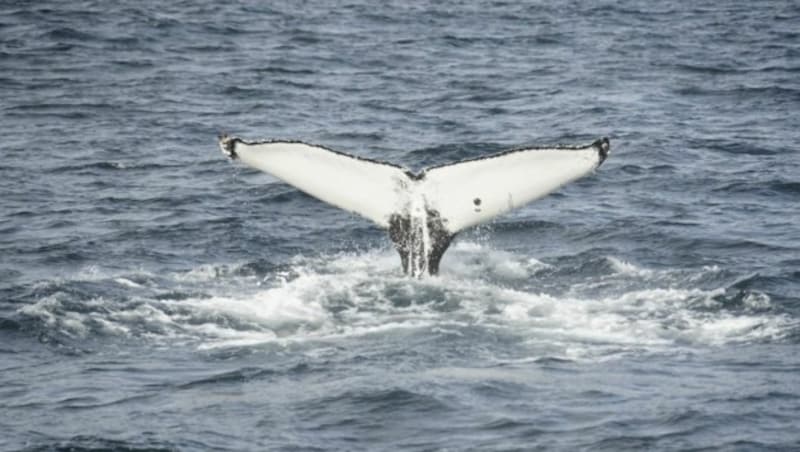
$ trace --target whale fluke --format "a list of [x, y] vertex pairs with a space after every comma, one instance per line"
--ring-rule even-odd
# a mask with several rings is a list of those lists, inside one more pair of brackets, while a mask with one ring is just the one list
[[246, 141], [237, 137], [223, 135], [219, 137], [219, 147], [225, 155], [276, 177], [316, 198], [369, 219], [389, 231], [389, 235], [400, 255], [404, 272], [416, 276], [437, 273], [440, 260], [453, 238], [460, 231], [488, 220], [547, 195], [567, 183], [589, 174], [603, 163], [610, 150], [609, 138], [602, 138], [587, 146], [577, 147], [550, 147], [514, 149], [496, 154], [432, 167], [415, 174], [395, 164], [355, 156], [298, 141]]

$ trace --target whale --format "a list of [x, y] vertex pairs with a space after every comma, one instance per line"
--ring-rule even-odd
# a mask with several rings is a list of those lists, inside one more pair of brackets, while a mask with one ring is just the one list
[[610, 141], [606, 136], [587, 145], [516, 148], [480, 157], [430, 167], [416, 173], [398, 165], [358, 156], [299, 141], [285, 140], [264, 140], [250, 141], [223, 133], [218, 138], [219, 149], [228, 158], [269, 174], [322, 201], [366, 218], [386, 230], [399, 255], [404, 273], [416, 277], [438, 274], [440, 261], [456, 234], [548, 195], [568, 183], [593, 173], [606, 159], [610, 151]]

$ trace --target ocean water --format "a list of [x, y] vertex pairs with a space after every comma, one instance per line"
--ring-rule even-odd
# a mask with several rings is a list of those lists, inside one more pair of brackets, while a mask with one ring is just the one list
[[[799, 450], [800, 442], [800, 8], [796, 1], [730, 2], [662, 2], [346, 1], [260, 2], [52, 1], [3, 1], [0, 15], [0, 450], [39, 450]], [[459, 236], [443, 259], [439, 278], [407, 279], [385, 233], [365, 220], [321, 203], [266, 175], [225, 160], [215, 144], [220, 131], [248, 138], [297, 139], [417, 169], [525, 145], [582, 144], [609, 135], [613, 152], [598, 172], [532, 204]]]

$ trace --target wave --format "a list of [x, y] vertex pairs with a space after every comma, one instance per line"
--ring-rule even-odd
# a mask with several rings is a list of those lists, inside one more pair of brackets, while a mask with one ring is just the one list
[[69, 27], [58, 27], [43, 33], [39, 35], [39, 39], [57, 41], [72, 41], [81, 43], [83, 42], [96, 40], [96, 36], [93, 35], [84, 31]]
[[[37, 445], [30, 446], [24, 449], [26, 451], [39, 451], [66, 450], [76, 452], [106, 450], [121, 450], [135, 452], [148, 452], [171, 451], [176, 450], [176, 445], [165, 442], [159, 442], [152, 440], [146, 440], [139, 442], [127, 441], [101, 437], [90, 435], [80, 435], [64, 440], [53, 439], [50, 441], [42, 440], [36, 441]], [[196, 448], [199, 444], [195, 442], [191, 446]]]
[[469, 242], [458, 242], [451, 251], [441, 277], [412, 280], [399, 273], [396, 255], [390, 250], [372, 250], [360, 253], [297, 257], [281, 266], [266, 262], [200, 266], [189, 271], [166, 274], [115, 274], [95, 270], [68, 280], [44, 282], [29, 293], [31, 301], [18, 308], [11, 329], [21, 329], [17, 322], [57, 341], [80, 341], [95, 337], [144, 340], [210, 349], [318, 342], [336, 342], [352, 338], [415, 334], [450, 337], [476, 336], [499, 337], [556, 359], [578, 359], [625, 353], [668, 351], [675, 348], [786, 340], [798, 326], [796, 320], [776, 306], [769, 295], [715, 267], [657, 270], [643, 268], [614, 256], [561, 258], [551, 263]]
[[84, 163], [56, 166], [46, 171], [50, 173], [74, 172], [80, 174], [95, 174], [105, 172], [124, 170], [132, 171], [134, 170], [146, 172], [178, 168], [178, 165], [169, 165], [150, 163], [138, 164], [130, 162], [112, 161], [88, 161]]
[[743, 194], [757, 195], [769, 197], [784, 195], [795, 197], [800, 193], [800, 182], [788, 181], [779, 179], [767, 180], [769, 181], [758, 180], [754, 181], [750, 180], [739, 180], [731, 182], [727, 182], [713, 189], [714, 192], [728, 193], [738, 195]]

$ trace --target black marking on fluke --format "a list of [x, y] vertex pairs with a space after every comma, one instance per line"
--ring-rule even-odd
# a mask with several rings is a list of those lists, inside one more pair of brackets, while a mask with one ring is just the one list
[[432, 209], [426, 209], [424, 220], [430, 242], [430, 249], [426, 251], [424, 247], [425, 233], [421, 224], [414, 222], [410, 214], [393, 214], [389, 220], [389, 236], [401, 258], [401, 263], [404, 273], [413, 274], [415, 269], [427, 270], [430, 275], [438, 274], [440, 261], [455, 235], [450, 233], [446, 228], [439, 212]]
[[417, 181], [424, 179], [426, 175], [426, 171], [422, 171], [418, 173], [413, 173], [413, 172], [409, 170], [404, 170], [405, 174], [411, 179]]
[[429, 167], [418, 175], [418, 178], [424, 178], [425, 172], [431, 170], [460, 164], [469, 162], [493, 159], [515, 153], [533, 151], [562, 150], [574, 150], [576, 151], [585, 150], [593, 147], [597, 149], [600, 159], [598, 166], [606, 159], [610, 149], [610, 141], [606, 136], [589, 145], [577, 146], [564, 145], [546, 146], [531, 146], [514, 148], [501, 152], [489, 155], [455, 161]]
[[237, 142], [243, 141], [237, 137], [231, 137], [224, 133], [221, 133], [218, 137], [219, 142], [220, 146], [223, 152], [229, 159], [234, 160], [238, 157], [235, 151], [235, 146]]
[[230, 137], [226, 135], [219, 136], [220, 143], [226, 153], [224, 139], [231, 143], [231, 150], [235, 156], [234, 148], [236, 143], [242, 143], [248, 145], [275, 144], [301, 144], [320, 149], [348, 158], [391, 167], [404, 170], [412, 179], [419, 179], [424, 177], [424, 173], [415, 175], [401, 166], [391, 163], [360, 156], [349, 154], [322, 146], [323, 145], [314, 144], [298, 140], [273, 139], [259, 140], [244, 140], [238, 137]]
[[610, 150], [610, 141], [608, 137], [604, 137], [597, 140], [591, 145], [598, 150], [600, 160], [598, 166], [604, 162], [607, 157]]
[[480, 209], [481, 203], [481, 199], [479, 198], [475, 198], [473, 201], [474, 207], [475, 205], [474, 210], [476, 213], [481, 212], [481, 207]]

